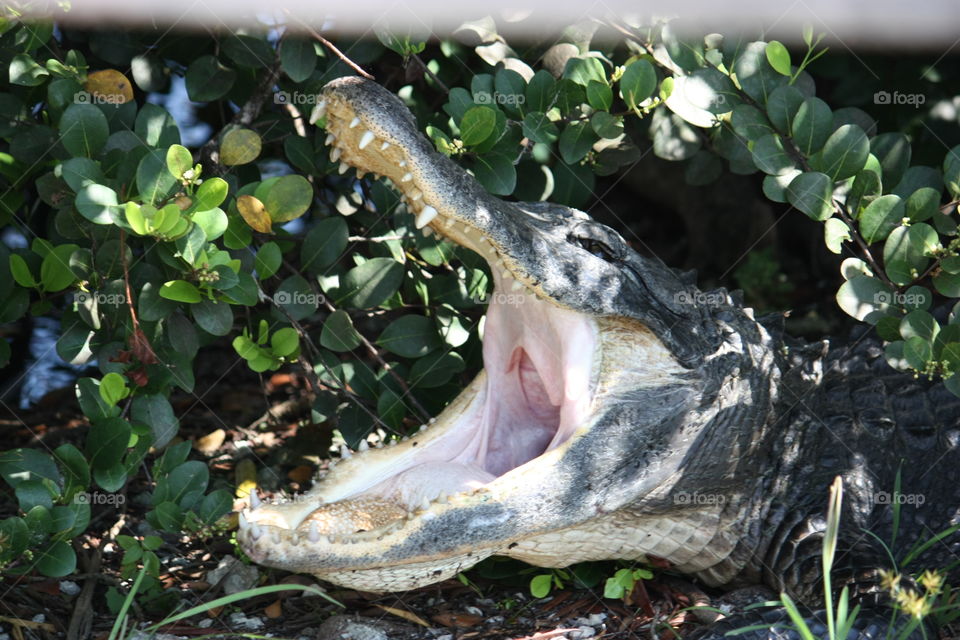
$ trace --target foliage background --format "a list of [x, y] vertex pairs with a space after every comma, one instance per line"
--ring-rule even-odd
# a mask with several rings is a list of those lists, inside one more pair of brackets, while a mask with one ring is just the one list
[[[222, 385], [245, 368], [259, 375], [282, 369], [303, 377], [309, 408], [303, 422], [322, 425], [332, 436], [315, 452], [326, 458], [367, 438], [384, 441], [411, 432], [442, 408], [481, 366], [479, 325], [491, 288], [486, 267], [475, 255], [418, 232], [389, 184], [339, 169], [321, 127], [307, 124], [320, 86], [354, 69], [310, 34], [277, 29], [244, 33], [85, 30], [6, 18], [0, 25], [0, 199], [0, 323], [5, 407], [15, 421], [19, 394], [33, 364], [26, 351], [41, 320], [56, 324], [55, 353], [68, 366], [85, 423], [80, 430], [0, 452], [0, 565], [5, 579], [36, 571], [49, 577], [71, 575], [93, 518], [106, 509], [140, 509], [148, 532], [121, 536], [123, 579], [146, 567], [145, 590], [161, 611], [177, 599], [159, 580], [159, 545], [184, 531], [201, 540], [228, 535], [233, 500], [249, 493], [252, 472], [217, 478], [178, 433], [190, 417], [174, 411], [177, 397], [203, 397], [196, 380], [205, 356], [217, 359]], [[454, 36], [427, 40], [382, 32], [377, 39], [335, 39], [340, 52], [404, 99], [436, 147], [468, 168], [489, 191], [508, 198], [554, 201], [582, 208], [619, 230], [635, 248], [675, 266], [700, 268], [703, 284], [745, 289], [747, 301], [762, 311], [792, 309], [788, 327], [807, 337], [846, 333], [851, 318], [877, 326], [891, 365], [938, 378], [959, 392], [960, 335], [955, 298], [960, 297], [956, 202], [960, 189], [957, 68], [951, 57], [830, 53], [811, 29], [789, 48], [752, 33], [690, 35], [677, 23], [648, 25], [590, 22], [534, 42], [506, 42], [489, 18], [467, 23]], [[113, 498], [136, 486], [137, 507]], [[105, 594], [113, 610], [120, 609], [120, 589]]]

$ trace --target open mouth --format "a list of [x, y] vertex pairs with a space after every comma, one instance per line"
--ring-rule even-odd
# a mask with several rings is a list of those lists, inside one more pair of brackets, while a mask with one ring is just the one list
[[315, 110], [313, 120], [325, 115], [332, 160], [341, 162], [341, 174], [353, 168], [389, 178], [399, 189], [419, 229], [429, 229], [481, 255], [488, 263], [495, 283], [484, 324], [483, 347], [484, 370], [424, 431], [388, 446], [370, 448], [365, 441], [357, 452], [342, 449], [342, 459], [311, 492], [289, 504], [256, 508], [242, 514], [241, 539], [253, 559], [277, 566], [284, 564], [270, 550], [287, 541], [333, 547], [378, 539], [406, 528], [415, 528], [417, 519], [436, 517], [441, 511], [470, 503], [480, 495], [508, 496], [546, 481], [537, 468], [539, 460], [556, 457], [589, 415], [598, 364], [598, 329], [594, 319], [546, 300], [499, 251], [497, 245], [474, 224], [444, 206], [442, 194], [432, 192], [417, 158], [408, 152], [409, 142], [364, 117], [364, 113], [334, 92], [324, 92], [325, 101]]

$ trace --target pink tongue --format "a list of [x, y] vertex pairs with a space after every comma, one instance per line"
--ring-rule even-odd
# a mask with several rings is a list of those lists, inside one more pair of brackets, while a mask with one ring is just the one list
[[559, 409], [552, 400], [546, 388], [545, 384], [528, 353], [524, 350], [519, 365], [519, 377], [522, 389], [530, 412], [542, 423], [549, 421], [557, 421], [559, 416]]
[[371, 490], [372, 494], [395, 496], [410, 509], [423, 505], [424, 500], [432, 501], [442, 493], [451, 494], [478, 488], [497, 477], [473, 465], [466, 465], [453, 462], [431, 462], [427, 464], [419, 465], [393, 477]]

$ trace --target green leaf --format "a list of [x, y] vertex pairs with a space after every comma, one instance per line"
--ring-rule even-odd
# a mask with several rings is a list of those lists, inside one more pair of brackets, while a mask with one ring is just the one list
[[20, 448], [0, 452], [0, 476], [10, 485], [15, 488], [21, 483], [32, 480], [38, 480], [53, 485], [59, 485], [61, 478], [56, 465], [51, 457], [45, 453], [31, 449], [24, 449]]
[[220, 237], [226, 230], [228, 226], [228, 219], [226, 214], [219, 208], [215, 208], [207, 210], [199, 210], [192, 214], [191, 219], [202, 232], [204, 239], [204, 243], [213, 241]]
[[13, 56], [9, 64], [8, 73], [9, 82], [14, 85], [33, 87], [42, 84], [49, 75], [48, 70], [41, 66], [28, 54], [22, 53]]
[[310, 77], [316, 67], [317, 61], [317, 55], [312, 38], [287, 35], [282, 41], [280, 48], [280, 55], [281, 67], [290, 79], [299, 83]]
[[134, 127], [134, 132], [141, 142], [149, 147], [166, 148], [173, 144], [180, 144], [180, 136], [176, 121], [163, 107], [150, 103], [146, 103], [140, 109], [137, 115]]
[[939, 212], [940, 204], [940, 194], [936, 189], [928, 187], [923, 187], [910, 194], [905, 203], [905, 213], [911, 222], [918, 222], [929, 219]]
[[408, 378], [410, 385], [419, 388], [431, 388], [440, 386], [447, 383], [454, 375], [465, 370], [465, 364], [463, 359], [459, 354], [452, 352], [436, 351], [416, 360], [411, 368]]
[[790, 184], [787, 189], [788, 202], [813, 219], [822, 221], [831, 217], [833, 212], [832, 196], [833, 184], [829, 177], [822, 173], [816, 172], [804, 172], [797, 176]]
[[198, 102], [209, 102], [218, 100], [226, 95], [233, 86], [237, 76], [236, 71], [221, 64], [214, 55], [205, 55], [194, 60], [187, 69], [185, 76], [185, 83], [188, 96], [191, 101]]
[[177, 179], [171, 175], [167, 168], [165, 154], [159, 150], [152, 150], [142, 157], [138, 165], [136, 173], [136, 181], [137, 189], [144, 203], [156, 205], [168, 195], [177, 184]]
[[177, 179], [181, 178], [186, 171], [193, 168], [192, 154], [184, 147], [178, 144], [170, 146], [167, 151], [166, 158], [166, 164], [169, 172]]
[[613, 93], [611, 87], [605, 82], [591, 80], [586, 87], [586, 94], [588, 102], [593, 108], [602, 111], [608, 111], [612, 105], [613, 99]]
[[114, 215], [119, 215], [117, 195], [111, 188], [98, 184], [91, 184], [82, 188], [77, 194], [75, 201], [75, 206], [81, 215], [95, 224], [112, 224]]
[[159, 449], [165, 446], [176, 434], [179, 428], [179, 422], [174, 414], [172, 406], [165, 396], [158, 394], [147, 394], [145, 395], [138, 395], [133, 398], [131, 409], [131, 418], [135, 421], [140, 422], [149, 426], [153, 435], [153, 446]]
[[885, 239], [894, 228], [900, 224], [905, 214], [904, 201], [898, 196], [889, 194], [880, 196], [870, 203], [862, 212], [860, 218], [860, 230], [866, 242], [871, 243]]
[[657, 74], [652, 64], [647, 59], [637, 59], [626, 66], [623, 74], [620, 79], [620, 94], [629, 108], [636, 109], [638, 105], [650, 97], [656, 88], [657, 84]]
[[865, 275], [856, 275], [843, 283], [837, 293], [836, 297], [838, 305], [849, 315], [858, 320], [874, 324], [886, 313], [893, 301], [893, 292], [877, 278]]
[[789, 133], [791, 124], [794, 120], [801, 106], [804, 102], [804, 96], [795, 86], [787, 85], [779, 87], [772, 91], [766, 105], [766, 111], [770, 121], [777, 130], [783, 133]]
[[213, 177], [205, 180], [198, 188], [194, 196], [194, 207], [199, 211], [209, 210], [220, 206], [225, 200], [228, 194], [229, 187], [226, 181], [218, 177]]
[[882, 176], [882, 183], [891, 186], [898, 184], [909, 166], [912, 151], [909, 139], [906, 135], [900, 132], [889, 132], [880, 134], [870, 140], [871, 153], [880, 160]]
[[462, 119], [460, 125], [461, 139], [466, 146], [476, 146], [486, 141], [494, 132], [496, 128], [497, 114], [494, 108], [487, 106], [476, 106], [467, 110]]
[[473, 169], [475, 177], [484, 187], [489, 192], [498, 195], [511, 195], [516, 185], [516, 170], [511, 159], [503, 154], [494, 152], [477, 156]]
[[215, 302], [208, 299], [204, 299], [190, 307], [191, 314], [201, 328], [208, 333], [215, 336], [226, 336], [233, 327], [233, 312], [229, 304], [225, 302]]
[[766, 51], [767, 43], [760, 41], [748, 43], [736, 58], [733, 64], [733, 69], [740, 85], [749, 96], [762, 105], [766, 103], [773, 91], [789, 82], [788, 78], [782, 75], [773, 69], [767, 60]]
[[349, 314], [342, 310], [337, 310], [328, 316], [321, 331], [320, 342], [322, 346], [336, 352], [350, 351], [358, 346], [361, 342], [359, 334], [356, 332]]
[[534, 74], [525, 88], [525, 96], [526, 100], [524, 105], [527, 112], [546, 112], [552, 107], [556, 96], [556, 81], [552, 75], [547, 71], [541, 69]]
[[881, 185], [880, 178], [875, 171], [863, 170], [857, 174], [847, 195], [846, 202], [847, 208], [854, 217], [859, 217], [861, 209], [869, 205], [881, 192]]
[[563, 161], [568, 164], [575, 164], [585, 157], [599, 137], [588, 124], [580, 121], [575, 121], [568, 124], [561, 134], [559, 141], [559, 148]]
[[346, 248], [349, 236], [347, 225], [342, 217], [332, 217], [319, 220], [307, 234], [301, 247], [300, 260], [303, 269], [310, 273], [319, 273], [338, 259]]
[[121, 400], [129, 395], [129, 390], [126, 385], [126, 382], [123, 376], [114, 372], [105, 374], [101, 381], [99, 387], [99, 393], [106, 404], [110, 406], [114, 406]]
[[530, 582], [530, 593], [535, 598], [543, 598], [549, 595], [552, 586], [553, 574], [549, 573], [545, 574], [540, 574], [533, 577]]
[[256, 255], [254, 265], [257, 277], [262, 280], [270, 277], [275, 274], [282, 262], [282, 254], [278, 245], [274, 242], [267, 242], [259, 248]]
[[281, 282], [274, 295], [274, 302], [282, 307], [293, 320], [301, 320], [316, 312], [321, 296], [315, 294], [308, 281], [300, 275], [295, 275], [287, 278]]
[[751, 151], [753, 159], [759, 169], [765, 173], [772, 175], [780, 175], [792, 171], [795, 167], [795, 163], [785, 151], [779, 135], [775, 134], [768, 134], [757, 139], [754, 143]]
[[223, 137], [220, 144], [220, 160], [222, 164], [229, 166], [243, 165], [252, 162], [260, 155], [262, 144], [260, 136], [252, 130], [244, 128], [238, 128], [229, 130]]
[[63, 577], [71, 574], [76, 570], [77, 562], [75, 551], [68, 542], [60, 540], [51, 543], [49, 547], [42, 549], [36, 559], [36, 568], [43, 575], [49, 577]]
[[312, 203], [313, 197], [313, 188], [304, 176], [291, 174], [279, 178], [270, 188], [262, 199], [263, 203], [274, 223], [283, 223], [297, 218], [307, 211]]
[[841, 126], [829, 136], [823, 147], [820, 163], [822, 170], [835, 181], [846, 179], [857, 174], [864, 166], [870, 152], [870, 143], [864, 131], [857, 125], [847, 124]]
[[507, 113], [514, 117], [520, 117], [525, 111], [525, 93], [526, 81], [518, 72], [511, 69], [502, 68], [497, 70], [494, 77], [494, 86], [498, 104], [502, 106]]
[[790, 54], [786, 47], [778, 41], [771, 41], [766, 46], [765, 51], [766, 57], [771, 67], [779, 73], [788, 77], [792, 76]]
[[112, 417], [93, 421], [86, 442], [86, 450], [92, 469], [105, 469], [114, 465], [123, 455], [128, 447], [131, 433], [131, 424], [124, 419], [116, 417]]
[[20, 254], [11, 253], [8, 260], [11, 273], [16, 283], [23, 287], [30, 288], [35, 288], [40, 285], [35, 279], [25, 259]]
[[942, 167], [944, 183], [954, 199], [960, 198], [960, 144], [950, 149], [946, 155]]
[[800, 151], [806, 156], [810, 156], [821, 149], [831, 133], [832, 127], [832, 112], [830, 108], [824, 101], [814, 97], [807, 97], [801, 104], [792, 122], [791, 134]]
[[912, 337], [919, 337], [926, 341], [931, 342], [935, 339], [940, 330], [940, 327], [937, 321], [928, 311], [919, 309], [910, 312], [903, 317], [900, 323], [900, 334], [904, 339], [908, 339]]
[[923, 371], [932, 357], [932, 347], [929, 341], [921, 337], [915, 336], [904, 340], [903, 355], [910, 367], [917, 370]]
[[191, 283], [181, 280], [174, 280], [163, 283], [158, 294], [163, 298], [179, 302], [194, 303], [198, 303], [203, 299], [202, 295], [197, 287]]
[[951, 298], [956, 298], [960, 297], [960, 274], [953, 274], [945, 272], [941, 273], [933, 277], [932, 281], [935, 289], [940, 293]]
[[825, 221], [824, 231], [825, 237], [825, 243], [828, 249], [833, 253], [840, 254], [842, 250], [842, 243], [852, 239], [848, 225], [841, 219], [831, 217]]
[[414, 314], [408, 314], [399, 318], [386, 327], [377, 340], [377, 344], [397, 355], [410, 358], [421, 357], [442, 345], [435, 325], [432, 320], [426, 317]]
[[106, 118], [99, 108], [90, 104], [72, 104], [66, 108], [61, 117], [59, 127], [62, 142], [67, 151], [76, 156], [92, 157], [98, 154], [104, 146], [109, 135], [109, 126]]
[[353, 268], [345, 274], [341, 280], [340, 293], [344, 302], [355, 308], [372, 308], [381, 304], [398, 290], [403, 279], [404, 270], [403, 265], [390, 258], [380, 258], [371, 259]]
[[288, 357], [294, 354], [299, 348], [299, 336], [296, 330], [290, 327], [285, 327], [280, 329], [271, 336], [271, 348], [275, 355], [282, 357]]
[[590, 81], [595, 81], [607, 84], [607, 80], [606, 71], [602, 63], [598, 58], [591, 56], [585, 57], [575, 57], [567, 60], [563, 74], [563, 79], [568, 79], [583, 87], [587, 87]]
[[542, 112], [531, 111], [524, 117], [522, 127], [524, 136], [535, 142], [547, 144], [551, 144], [557, 140], [559, 136], [559, 131], [556, 125]]
[[79, 247], [73, 244], [58, 245], [45, 255], [41, 264], [40, 279], [46, 292], [57, 292], [67, 288], [78, 279], [70, 267], [71, 256]]
[[735, 132], [748, 140], [755, 141], [762, 137], [775, 132], [766, 116], [756, 106], [745, 104], [738, 104], [733, 109], [730, 122]]

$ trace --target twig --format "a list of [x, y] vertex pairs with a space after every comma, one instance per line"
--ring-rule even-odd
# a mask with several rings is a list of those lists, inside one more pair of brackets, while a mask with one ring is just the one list
[[347, 57], [334, 45], [328, 40], [316, 31], [307, 25], [303, 25], [306, 30], [309, 34], [320, 42], [339, 58], [342, 61], [349, 66], [361, 76], [370, 80], [375, 80], [374, 76], [365, 71], [358, 65]]
[[418, 54], [414, 53], [411, 57], [415, 60], [424, 72], [442, 89], [445, 94], [449, 94], [450, 90], [438, 77], [423, 61]]

